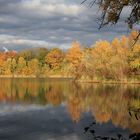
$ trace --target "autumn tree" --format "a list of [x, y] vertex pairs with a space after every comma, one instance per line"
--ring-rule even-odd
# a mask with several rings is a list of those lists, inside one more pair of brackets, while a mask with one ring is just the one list
[[80, 43], [77, 41], [76, 41], [72, 43], [72, 46], [68, 51], [66, 55], [66, 60], [68, 61], [69, 65], [70, 65], [68, 70], [69, 70], [71, 74], [75, 75], [76, 80], [79, 76], [78, 72], [79, 73], [78, 69], [79, 70], [80, 70], [79, 67], [81, 63], [82, 55], [82, 51], [80, 47]]
[[[135, 45], [131, 51], [129, 52], [128, 61], [131, 69], [131, 73], [132, 73], [136, 74], [137, 72], [137, 74], [140, 73], [140, 39], [139, 37]], [[131, 32], [131, 35], [130, 33], [128, 40], [129, 38], [128, 42], [129, 40], [129, 44], [133, 44], [134, 40], [134, 38], [136, 38], [138, 36], [139, 32], [135, 30]]]
[[3, 72], [3, 70], [4, 60], [0, 58], [0, 74], [4, 73]]
[[26, 68], [27, 70], [27, 65], [25, 59], [23, 57], [19, 57], [17, 65], [17, 73], [20, 74], [25, 74]]
[[32, 50], [24, 49], [26, 50], [24, 50], [20, 52], [19, 51], [19, 55], [18, 53], [19, 57], [23, 57], [26, 61], [32, 60], [30, 59], [34, 58], [34, 54]]
[[133, 73], [135, 74], [138, 73], [136, 74], [140, 73], [140, 44], [136, 44], [132, 52], [130, 52], [129, 57], [129, 62], [132, 72]]
[[95, 43], [93, 50], [92, 48], [92, 52], [93, 58], [92, 63], [95, 70], [96, 75], [100, 77], [100, 76], [104, 78], [109, 78], [110, 76], [108, 69], [109, 69], [109, 63], [112, 56], [112, 51], [110, 43], [107, 41], [98, 41], [100, 42], [96, 42], [96, 45]]
[[112, 74], [113, 77], [117, 80], [127, 79], [125, 78], [128, 77], [130, 68], [128, 62], [128, 57], [130, 48], [129, 47], [128, 42], [128, 38], [124, 36], [122, 36], [122, 37], [119, 41], [116, 37], [112, 42], [112, 49], [113, 53], [112, 58], [110, 62], [111, 63], [110, 67]]
[[6, 58], [16, 58], [17, 54], [17, 52], [15, 51], [11, 51], [7, 52], [2, 54], [4, 54]]
[[17, 62], [15, 58], [14, 57], [11, 61], [11, 71], [14, 76], [17, 66]]
[[39, 74], [39, 60], [35, 58], [31, 60], [28, 62], [28, 69], [30, 69], [30, 74], [38, 76]]
[[11, 69], [11, 63], [12, 59], [10, 58], [9, 58], [5, 61], [4, 62], [4, 67], [3, 65], [4, 70], [4, 74], [7, 75], [11, 75], [12, 74]]
[[62, 50], [58, 48], [56, 48], [52, 49], [46, 56], [46, 59], [45, 60], [46, 64], [48, 64], [51, 70], [52, 69], [56, 69], [61, 68], [62, 63], [64, 58], [64, 54]]
[[68, 50], [67, 56], [66, 56], [68, 61], [75, 66], [78, 66], [81, 61], [82, 56], [82, 52], [80, 47], [80, 43], [77, 41], [76, 41], [72, 43], [72, 47]]
[[[127, 42], [128, 42], [127, 38], [123, 37], [122, 38], [121, 40], [120, 40], [116, 38], [110, 43], [107, 41], [100, 41], [96, 42], [94, 46], [92, 48], [88, 49], [85, 50], [84, 53], [82, 60], [82, 65], [84, 65], [85, 76], [87, 76], [90, 78], [95, 80], [108, 79], [120, 80], [126, 78], [129, 73], [129, 66], [127, 61], [128, 53], [128, 49]], [[85, 80], [85, 77], [84, 78]]]

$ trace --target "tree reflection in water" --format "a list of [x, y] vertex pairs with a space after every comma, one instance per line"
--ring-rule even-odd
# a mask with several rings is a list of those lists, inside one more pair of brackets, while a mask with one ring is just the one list
[[[2, 79], [0, 82], [0, 102], [9, 102], [14, 104], [18, 103], [23, 104], [34, 104], [45, 105], [45, 106], [50, 104], [54, 106], [58, 106], [65, 102], [68, 111], [71, 116], [72, 120], [77, 123], [81, 119], [82, 113], [89, 112], [93, 115], [93, 118], [97, 121], [95, 122], [100, 124], [105, 123], [111, 121], [114, 126], [118, 126], [122, 128], [127, 128], [133, 133], [135, 137], [139, 136], [140, 128], [140, 120], [139, 122], [140, 116], [139, 110], [140, 104], [140, 85], [111, 85], [93, 84], [87, 83], [89, 84], [84, 84], [72, 83], [72, 81], [60, 79], [62, 80], [50, 79], [49, 80], [43, 79]], [[131, 139], [135, 138], [131, 134]], [[91, 132], [94, 134], [94, 132], [95, 130]]]
[[129, 114], [131, 118], [135, 117], [136, 120], [139, 120], [140, 118], [140, 108], [134, 108], [131, 107], [128, 109], [129, 113]]
[[117, 133], [115, 137], [103, 136], [101, 136], [96, 134], [96, 128], [95, 130], [94, 125], [97, 123], [95, 122], [94, 122], [88, 126], [85, 127], [84, 130], [85, 135], [86, 133], [90, 133], [92, 136], [93, 140], [140, 140], [140, 133], [133, 133], [128, 136], [128, 138], [124, 137], [123, 135], [118, 133], [118, 135]]

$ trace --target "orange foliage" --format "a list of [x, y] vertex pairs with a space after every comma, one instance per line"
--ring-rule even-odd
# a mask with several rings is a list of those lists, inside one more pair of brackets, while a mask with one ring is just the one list
[[4, 101], [6, 98], [6, 94], [2, 92], [0, 92], [0, 101]]
[[67, 54], [66, 59], [71, 63], [76, 66], [78, 66], [81, 61], [82, 56], [82, 52], [80, 47], [80, 43], [76, 41], [77, 42], [73, 42], [72, 47], [73, 48], [70, 48]]
[[80, 100], [77, 98], [75, 98], [68, 101], [68, 107], [69, 113], [70, 113], [73, 120], [73, 121], [77, 123], [80, 119], [81, 113], [80, 104]]
[[108, 122], [111, 118], [111, 113], [107, 112], [108, 113], [100, 112], [96, 112], [95, 115], [96, 122], [97, 121], [100, 123], [104, 123]]
[[51, 103], [55, 106], [57, 106], [61, 104], [63, 98], [62, 93], [60, 89], [57, 90], [57, 88], [55, 89], [51, 88], [53, 89], [50, 89], [48, 93], [47, 92], [46, 97], [49, 103]]
[[17, 52], [13, 51], [9, 51], [11, 52], [1, 53], [0, 54], [0, 59], [4, 61], [8, 59], [9, 58], [15, 58], [17, 56]]
[[139, 33], [137, 30], [133, 30], [130, 35], [129, 38], [131, 40], [135, 40], [137, 37]]
[[0, 58], [0, 67], [2, 67], [4, 63], [3, 59]]
[[53, 69], [60, 68], [61, 66], [61, 64], [64, 58], [64, 55], [62, 51], [58, 48], [56, 48], [52, 49], [47, 55], [46, 58], [46, 62], [49, 66], [49, 67]]

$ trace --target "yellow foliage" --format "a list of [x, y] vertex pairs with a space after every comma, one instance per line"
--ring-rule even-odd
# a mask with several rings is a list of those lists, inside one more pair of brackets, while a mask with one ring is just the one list
[[130, 35], [130, 39], [135, 40], [137, 37], [139, 33], [137, 30], [133, 30]]
[[32, 74], [37, 74], [39, 70], [39, 63], [38, 59], [34, 59], [36, 58], [33, 59], [28, 62], [28, 68], [29, 66], [28, 70], [29, 68], [29, 73]]
[[78, 66], [81, 61], [82, 56], [82, 52], [80, 47], [80, 43], [76, 41], [77, 42], [74, 42], [73, 41], [72, 46], [68, 51], [66, 58], [68, 61], [69, 62], [75, 66]]
[[11, 75], [13, 73], [9, 70], [11, 69], [6, 69], [4, 72], [5, 75]]
[[59, 48], [55, 48], [53, 49], [47, 54], [46, 58], [46, 62], [49, 66], [50, 68], [55, 69], [60, 68], [64, 58], [64, 54]]
[[1, 58], [0, 60], [0, 67], [2, 67], [4, 63], [4, 62]]
[[140, 44], [137, 43], [137, 45], [136, 43], [132, 51], [130, 51], [129, 55], [129, 59], [130, 67], [133, 69], [131, 70], [135, 69], [136, 70], [137, 68], [137, 72], [140, 67]]

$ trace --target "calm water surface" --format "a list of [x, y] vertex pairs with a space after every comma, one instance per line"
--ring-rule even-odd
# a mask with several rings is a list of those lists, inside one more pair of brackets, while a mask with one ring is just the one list
[[129, 139], [129, 135], [136, 133], [132, 138], [137, 137], [138, 140], [140, 140], [138, 136], [140, 132], [140, 85], [113, 85], [89, 84], [78, 84], [66, 79], [47, 79], [49, 80], [41, 79], [1, 79], [0, 82], [0, 140], [90, 140], [95, 139], [99, 140], [118, 139]]

